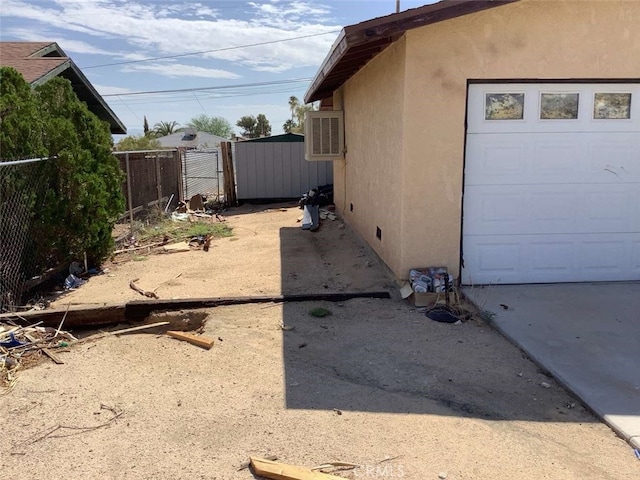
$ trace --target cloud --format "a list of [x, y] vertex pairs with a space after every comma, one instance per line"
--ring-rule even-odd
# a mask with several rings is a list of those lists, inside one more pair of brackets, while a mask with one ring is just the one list
[[93, 82], [93, 87], [97, 90], [100, 95], [110, 95], [128, 93], [132, 92], [132, 90], [128, 88], [114, 86], [110, 86], [100, 85]]
[[78, 40], [73, 40], [62, 37], [46, 30], [38, 31], [34, 31], [22, 28], [9, 28], [3, 32], [5, 35], [25, 41], [51, 41], [53, 38], [63, 50], [67, 53], [71, 52], [84, 54], [107, 55], [114, 55], [114, 51], [108, 51], [94, 46], [86, 42]]
[[149, 72], [168, 77], [198, 77], [207, 78], [230, 79], [236, 79], [241, 77], [233, 72], [224, 70], [201, 67], [178, 63], [142, 63], [128, 65], [121, 70], [124, 72]]
[[[3, 16], [16, 18], [35, 31], [48, 27], [62, 31], [84, 34], [99, 41], [125, 41], [138, 56], [157, 57], [260, 43], [339, 30], [340, 26], [331, 24], [328, 18], [331, 9], [319, 3], [301, 0], [243, 4], [226, 12], [224, 19], [214, 5], [199, 3], [174, 5], [136, 0], [49, 0], [3, 0]], [[260, 71], [281, 72], [297, 67], [318, 66], [335, 38], [335, 33], [282, 43], [270, 44], [206, 54], [205, 58], [227, 61]], [[113, 52], [114, 56], [123, 56], [122, 52]], [[87, 50], [90, 42], [82, 42]], [[73, 47], [81, 49], [81, 44]]]

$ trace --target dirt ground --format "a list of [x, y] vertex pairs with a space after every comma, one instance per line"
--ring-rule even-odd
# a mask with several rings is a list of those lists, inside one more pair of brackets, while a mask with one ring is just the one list
[[[204, 334], [217, 340], [211, 351], [151, 333], [112, 336], [80, 344], [61, 354], [63, 366], [47, 362], [21, 373], [14, 391], [0, 398], [0, 478], [51, 479], [256, 479], [240, 465], [251, 456], [276, 455], [281, 461], [310, 467], [332, 461], [353, 462], [361, 467], [336, 473], [346, 478], [469, 479], [608, 479], [639, 478], [640, 465], [631, 448], [506, 340], [478, 319], [456, 325], [433, 322], [399, 297], [394, 283], [376, 258], [342, 222], [326, 220], [318, 233], [302, 231], [296, 222], [301, 210], [281, 206], [244, 206], [227, 217], [235, 237], [216, 240], [212, 250], [149, 256], [147, 260], [110, 265], [108, 274], [92, 278], [86, 285], [58, 300], [58, 307], [73, 303], [99, 304], [142, 299], [127, 285], [133, 277], [144, 290], [156, 289], [160, 298], [175, 298], [385, 290], [393, 291], [393, 300], [356, 299], [338, 303], [323, 302], [249, 305], [208, 309]], [[310, 317], [309, 310], [320, 305], [333, 313], [325, 318]]]

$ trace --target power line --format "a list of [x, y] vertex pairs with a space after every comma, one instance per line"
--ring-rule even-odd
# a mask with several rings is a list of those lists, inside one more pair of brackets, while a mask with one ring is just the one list
[[180, 89], [161, 90], [151, 91], [132, 92], [108, 94], [100, 95], [103, 97], [116, 97], [140, 95], [162, 94], [167, 93], [192, 92], [200, 91], [219, 90], [234, 88], [256, 87], [260, 86], [279, 85], [307, 82], [311, 81], [313, 78], [302, 78], [298, 79], [291, 79], [275, 81], [243, 84], [229, 85], [205, 87], [201, 87]]
[[335, 30], [327, 32], [307, 35], [277, 40], [262, 42], [231, 47], [222, 48], [203, 51], [150, 58], [117, 62], [88, 66], [83, 66], [82, 69], [88, 69], [131, 64], [152, 61], [185, 57], [217, 52], [227, 51], [252, 47], [272, 44], [308, 38], [336, 33], [340, 30]]

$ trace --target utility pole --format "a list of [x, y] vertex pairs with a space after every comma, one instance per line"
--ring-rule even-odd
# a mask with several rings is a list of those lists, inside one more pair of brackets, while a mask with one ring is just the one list
[[400, 11], [400, 0], [396, 0], [396, 13], [399, 13]]

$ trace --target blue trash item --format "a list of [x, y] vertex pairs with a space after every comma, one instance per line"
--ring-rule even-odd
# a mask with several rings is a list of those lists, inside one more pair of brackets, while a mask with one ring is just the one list
[[13, 332], [9, 333], [9, 339], [8, 341], [0, 342], [0, 346], [4, 348], [10, 348], [18, 346], [23, 345], [23, 343], [16, 339], [15, 336]]
[[70, 289], [78, 288], [79, 287], [85, 283], [86, 283], [86, 281], [80, 278], [79, 278], [72, 274], [70, 274], [65, 280], [64, 284], [65, 288]]

